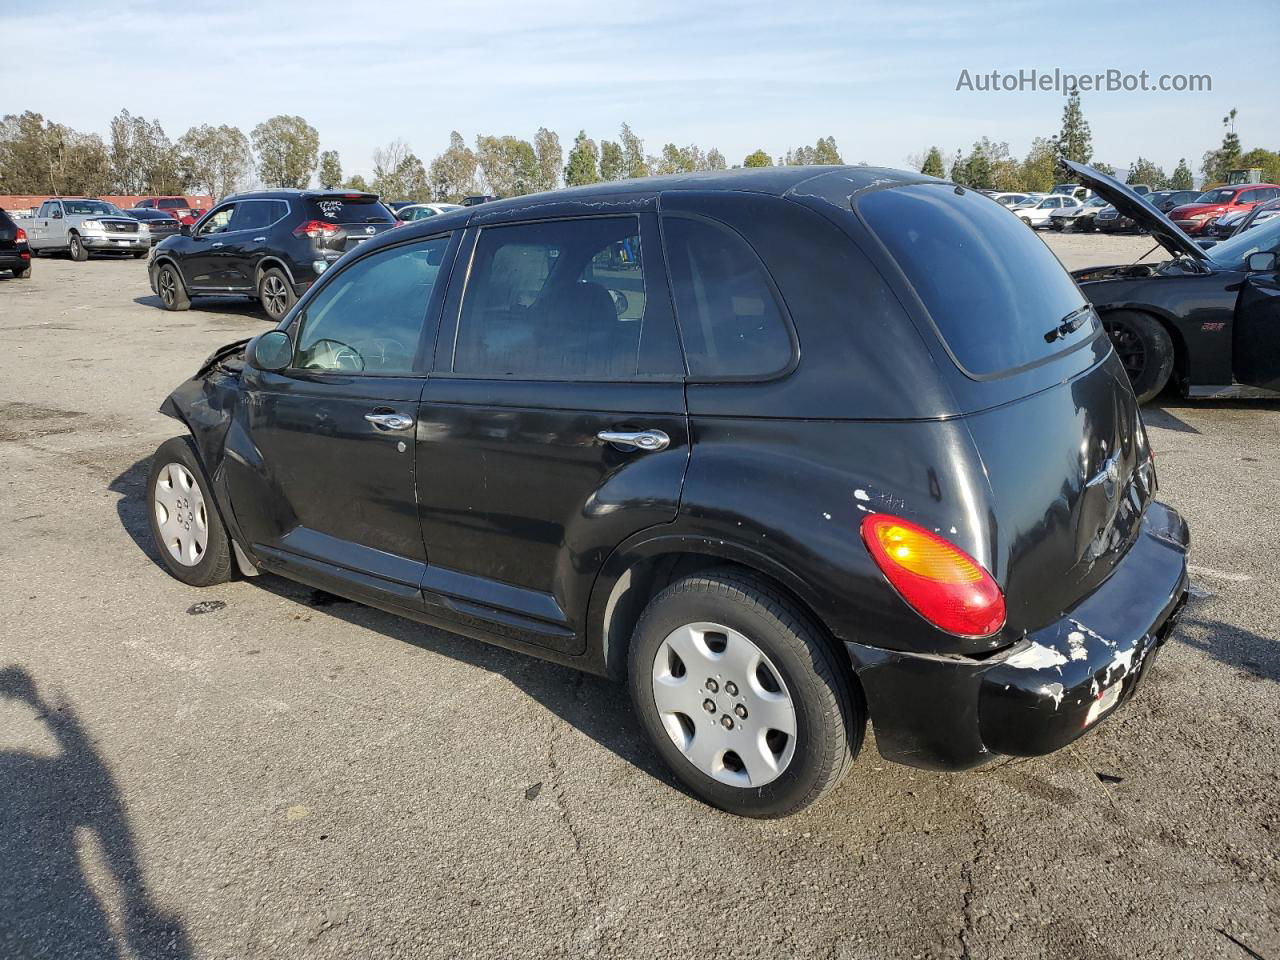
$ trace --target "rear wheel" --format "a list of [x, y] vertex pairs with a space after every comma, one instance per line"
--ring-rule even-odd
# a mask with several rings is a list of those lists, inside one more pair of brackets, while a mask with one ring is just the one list
[[71, 234], [69, 241], [68, 250], [70, 257], [73, 261], [82, 262], [87, 261], [88, 257], [88, 251], [80, 237], [76, 234]]
[[229, 540], [211, 495], [205, 486], [205, 477], [190, 437], [175, 437], [161, 444], [153, 458], [147, 486], [147, 501], [153, 538], [163, 564], [175, 578], [194, 586], [207, 586], [225, 582], [231, 578], [231, 561]]
[[1137, 311], [1120, 310], [1108, 313], [1103, 318], [1103, 324], [1122, 363], [1140, 403], [1146, 403], [1159, 394], [1167, 384], [1173, 369], [1174, 349], [1169, 333], [1155, 318]]
[[20, 279], [30, 279], [32, 275], [32, 270], [30, 266], [28, 266], [21, 270], [14, 271], [15, 278]]
[[157, 292], [165, 309], [173, 311], [182, 311], [190, 308], [190, 299], [186, 291], [181, 278], [178, 274], [176, 268], [170, 264], [166, 263], [158, 270], [156, 281]]
[[276, 268], [271, 268], [263, 272], [258, 284], [258, 294], [264, 310], [272, 321], [280, 321], [297, 300], [291, 286], [283, 272]]
[[765, 818], [787, 816], [815, 802], [838, 783], [860, 747], [864, 725], [862, 710], [825, 639], [807, 617], [767, 584], [731, 569], [690, 576], [667, 587], [649, 603], [636, 629], [629, 653], [629, 688], [642, 723], [659, 753], [682, 782], [706, 802], [737, 815]]

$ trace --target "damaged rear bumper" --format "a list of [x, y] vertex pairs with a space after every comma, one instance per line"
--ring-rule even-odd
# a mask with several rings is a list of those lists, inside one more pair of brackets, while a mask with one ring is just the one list
[[845, 643], [867, 701], [880, 752], [886, 759], [929, 769], [963, 769], [976, 766], [999, 754], [1028, 756], [1049, 753], [1069, 744], [1130, 699], [1159, 649], [1171, 632], [1187, 598], [1189, 534], [1185, 522], [1173, 509], [1154, 501], [1144, 515], [1141, 532], [1129, 553], [1106, 582], [1056, 622], [1028, 636], [1013, 647], [987, 660], [904, 653]]

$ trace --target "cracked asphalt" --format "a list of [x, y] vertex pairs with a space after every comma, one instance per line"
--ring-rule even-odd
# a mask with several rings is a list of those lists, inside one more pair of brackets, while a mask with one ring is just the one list
[[[1197, 598], [1132, 704], [1063, 753], [947, 776], [883, 763], [870, 740], [849, 777], [824, 803], [788, 821], [752, 822], [717, 813], [680, 791], [642, 738], [620, 686], [426, 628], [268, 576], [198, 591], [169, 578], [154, 561], [141, 499], [149, 455], [176, 427], [155, 408], [213, 347], [267, 328], [245, 300], [205, 301], [186, 314], [160, 311], [140, 262], [43, 260], [31, 282], [0, 280], [0, 956], [7, 958], [649, 957], [996, 958], [1280, 958], [1280, 596], [1280, 405], [1165, 402], [1147, 410], [1164, 497], [1191, 521]], [[1070, 267], [1132, 259], [1151, 246], [1144, 238], [1053, 237], [1047, 240]]]

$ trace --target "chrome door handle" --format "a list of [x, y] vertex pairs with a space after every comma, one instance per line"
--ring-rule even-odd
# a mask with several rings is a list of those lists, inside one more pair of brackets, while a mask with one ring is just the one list
[[618, 446], [635, 448], [647, 452], [661, 451], [670, 445], [670, 437], [663, 431], [654, 429], [641, 431], [613, 431], [605, 430], [598, 432], [597, 437], [600, 441]]
[[263, 236], [253, 238], [252, 242], [265, 242], [267, 238]]
[[392, 412], [386, 413], [376, 413], [366, 413], [364, 417], [366, 421], [376, 426], [398, 431], [410, 429], [414, 426], [414, 418], [401, 414]]
[[215, 249], [223, 247], [225, 245], [221, 242], [216, 242], [211, 245], [211, 249]]

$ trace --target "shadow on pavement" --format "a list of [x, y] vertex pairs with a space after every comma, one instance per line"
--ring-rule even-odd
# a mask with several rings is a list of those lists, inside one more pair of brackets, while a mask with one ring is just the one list
[[34, 960], [38, 958], [87, 960], [123, 958], [186, 958], [192, 955], [182, 923], [177, 917], [163, 912], [153, 903], [138, 864], [124, 803], [108, 768], [70, 705], [44, 701], [26, 669], [10, 666], [0, 670], [0, 700], [29, 705], [60, 749], [53, 756], [18, 748], [0, 734], [0, 956]]
[[1205, 653], [1224, 664], [1244, 672], [1247, 680], [1280, 682], [1280, 642], [1273, 638], [1260, 635], [1232, 624], [1197, 616], [1189, 612], [1180, 620], [1174, 636], [1183, 643]]

